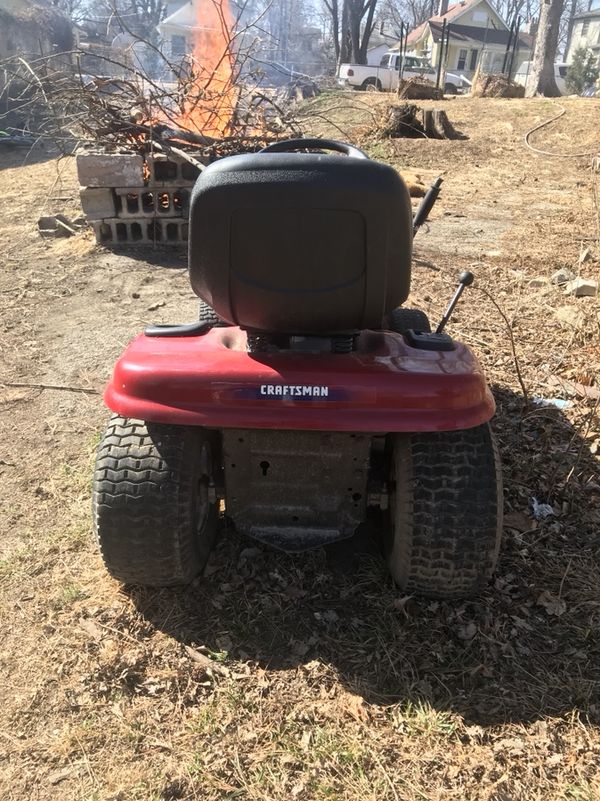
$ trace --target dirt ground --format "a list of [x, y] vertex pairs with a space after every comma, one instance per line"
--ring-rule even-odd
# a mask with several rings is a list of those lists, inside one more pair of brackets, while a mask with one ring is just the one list
[[[79, 214], [73, 160], [44, 157], [23, 165], [23, 153], [1, 154], [0, 261], [0, 798], [7, 801], [165, 801], [169, 799], [292, 799], [384, 801], [455, 799], [592, 801], [600, 797], [600, 486], [598, 474], [600, 371], [600, 299], [568, 297], [547, 279], [559, 268], [600, 280], [600, 174], [592, 169], [592, 155], [569, 159], [568, 152], [600, 152], [598, 103], [588, 99], [561, 99], [567, 115], [532, 136], [532, 145], [561, 155], [541, 156], [524, 146], [524, 132], [557, 112], [553, 101], [456, 98], [443, 105], [454, 125], [470, 138], [461, 141], [383, 140], [369, 132], [369, 108], [386, 98], [330, 94], [305, 107], [308, 129], [350, 138], [407, 174], [444, 177], [442, 198], [417, 241], [411, 303], [439, 319], [461, 269], [473, 269], [477, 282], [462, 301], [449, 330], [474, 348], [483, 363], [499, 404], [494, 424], [504, 460], [506, 535], [496, 580], [485, 594], [464, 603], [443, 603], [403, 597], [394, 589], [377, 554], [352, 559], [350, 550], [287, 557], [225, 531], [204, 575], [185, 591], [122, 589], [105, 574], [91, 537], [90, 479], [95, 447], [108, 415], [100, 395], [116, 358], [129, 339], [147, 323], [194, 320], [197, 305], [188, 288], [184, 254], [151, 251], [119, 254], [96, 247], [89, 233], [65, 240], [41, 240], [35, 225], [41, 213]], [[532, 513], [532, 499], [551, 505], [553, 514], [537, 522]], [[535, 398], [567, 400], [565, 408], [536, 404]]]

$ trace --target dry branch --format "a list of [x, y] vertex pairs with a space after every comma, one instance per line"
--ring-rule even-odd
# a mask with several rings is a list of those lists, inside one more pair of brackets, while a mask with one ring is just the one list
[[[256, 77], [244, 67], [250, 55], [239, 50], [233, 55], [234, 42], [238, 36], [223, 24], [223, 52], [214, 71], [209, 72], [189, 56], [184, 67], [171, 64], [156, 47], [152, 46], [155, 57], [162, 59], [160, 68], [173, 79], [168, 82], [149, 77], [114, 53], [95, 55], [96, 72], [83, 71], [87, 52], [80, 50], [26, 60], [21, 57], [0, 62], [4, 83], [0, 85], [0, 124], [4, 127], [14, 126], [39, 138], [52, 140], [64, 152], [72, 152], [75, 144], [82, 141], [92, 142], [106, 150], [150, 151], [155, 147], [164, 151], [199, 152], [204, 159], [256, 149], [278, 139], [302, 134], [293, 103], [288, 100], [287, 94], [257, 87]], [[216, 72], [224, 61], [235, 66], [226, 82], [216, 76]]]

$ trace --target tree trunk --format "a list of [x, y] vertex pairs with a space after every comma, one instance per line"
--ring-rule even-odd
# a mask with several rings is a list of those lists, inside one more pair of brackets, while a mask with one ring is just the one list
[[554, 66], [558, 41], [560, 20], [564, 5], [564, 0], [543, 0], [541, 4], [539, 26], [536, 39], [531, 70], [526, 84], [526, 97], [532, 97], [538, 94], [550, 97], [561, 96], [556, 83], [554, 73]]
[[325, 5], [331, 17], [332, 29], [332, 36], [337, 69], [340, 65], [340, 33], [338, 0], [331, 0], [331, 2], [325, 1]]
[[359, 51], [360, 59], [357, 63], [367, 64], [368, 58], [367, 52], [369, 47], [370, 39], [374, 26], [374, 17], [377, 4], [377, 0], [369, 0], [368, 7], [367, 18], [364, 27]]
[[342, 0], [342, 11], [340, 31], [339, 63], [345, 63], [349, 61], [350, 54], [349, 39], [349, 0]]
[[360, 48], [360, 34], [361, 20], [357, 0], [350, 0], [349, 7], [349, 26], [351, 45], [351, 61], [354, 63], [364, 63], [361, 61]]

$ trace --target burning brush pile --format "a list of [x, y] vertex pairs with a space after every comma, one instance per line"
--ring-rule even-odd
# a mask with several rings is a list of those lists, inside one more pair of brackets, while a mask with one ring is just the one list
[[76, 151], [83, 209], [95, 230], [97, 240], [104, 244], [173, 244], [187, 241], [187, 212], [190, 190], [203, 167], [215, 159], [232, 154], [255, 151], [276, 140], [303, 135], [294, 114], [294, 104], [275, 90], [261, 89], [246, 66], [251, 56], [239, 46], [245, 32], [231, 13], [228, 0], [211, 0], [196, 5], [197, 18], [192, 29], [193, 52], [173, 62], [146, 41], [162, 64], [161, 74], [168, 74], [168, 80], [155, 80], [114, 53], [103, 54], [101, 67], [92, 74], [81, 66], [84, 54], [78, 53], [27, 60], [20, 58], [2, 66], [9, 82], [4, 88], [21, 115], [27, 114], [27, 134], [54, 141], [66, 152]]

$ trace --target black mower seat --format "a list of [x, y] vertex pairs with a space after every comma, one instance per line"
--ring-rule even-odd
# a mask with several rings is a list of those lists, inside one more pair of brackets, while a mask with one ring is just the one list
[[363, 158], [345, 156], [298, 153], [261, 153], [227, 157], [205, 168], [193, 190], [190, 209], [189, 258], [190, 282], [195, 293], [209, 303], [222, 319], [252, 330], [292, 334], [330, 334], [380, 327], [384, 316], [405, 301], [409, 293], [412, 243], [412, 220], [410, 199], [403, 180], [391, 167]]

